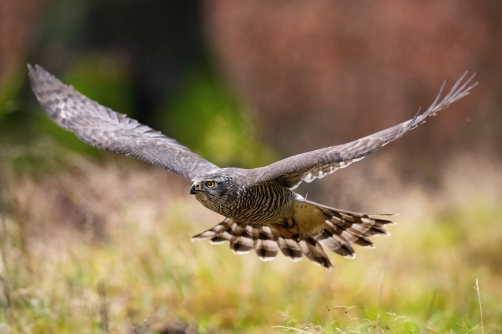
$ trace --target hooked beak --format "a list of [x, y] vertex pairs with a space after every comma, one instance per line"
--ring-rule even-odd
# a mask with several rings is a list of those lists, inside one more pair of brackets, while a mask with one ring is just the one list
[[200, 184], [196, 182], [193, 182], [190, 189], [190, 194], [193, 195], [197, 193], [197, 192], [201, 190], [200, 188]]

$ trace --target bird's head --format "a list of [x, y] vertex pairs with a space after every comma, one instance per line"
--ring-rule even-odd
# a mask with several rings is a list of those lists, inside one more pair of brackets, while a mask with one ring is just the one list
[[207, 174], [198, 176], [192, 180], [192, 184], [190, 190], [190, 194], [195, 195], [198, 199], [201, 197], [224, 197], [228, 193], [231, 188], [231, 178], [228, 176], [220, 174]]

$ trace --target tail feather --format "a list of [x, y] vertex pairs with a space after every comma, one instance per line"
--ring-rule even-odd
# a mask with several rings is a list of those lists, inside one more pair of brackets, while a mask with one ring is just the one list
[[303, 254], [312, 261], [317, 264], [331, 270], [333, 267], [328, 257], [324, 251], [321, 245], [315, 240], [312, 238], [308, 237], [305, 239], [300, 241], [299, 244], [302, 250]]
[[266, 225], [258, 225], [252, 227], [259, 232], [257, 232], [257, 237], [255, 240], [255, 251], [259, 258], [264, 261], [269, 261], [274, 259], [279, 252], [279, 248], [276, 241], [274, 236], [270, 227]]
[[[360, 225], [355, 225], [344, 226], [341, 224], [336, 224], [326, 219], [323, 233], [326, 233], [322, 238], [324, 239], [333, 238], [337, 239], [350, 253], [354, 253], [354, 251], [350, 245], [351, 244], [356, 244], [364, 247], [368, 247], [373, 248], [373, 244], [367, 237], [366, 231], [368, 231], [368, 228], [361, 227]], [[354, 257], [353, 254], [348, 257]]]
[[326, 223], [326, 227], [316, 239], [318, 241], [332, 251], [344, 257], [351, 258], [355, 258], [355, 252], [353, 248], [347, 240], [337, 233], [331, 229], [328, 223]]
[[313, 238], [309, 237], [307, 241], [301, 240], [300, 242], [282, 235], [272, 226], [255, 224], [255, 225], [238, 222], [228, 218], [213, 227], [193, 237], [192, 241], [209, 238], [211, 244], [220, 244], [225, 241], [229, 241], [231, 250], [237, 254], [245, 254], [254, 249], [259, 258], [264, 261], [269, 261], [274, 259], [280, 250], [286, 257], [295, 262], [301, 260], [303, 255], [316, 263], [331, 270], [332, 266], [327, 256], [324, 252], [321, 245]]
[[375, 247], [369, 237], [382, 234], [389, 235], [384, 226], [388, 224], [396, 224], [393, 222], [379, 217], [388, 215], [389, 214], [376, 215], [346, 211], [328, 207], [312, 202], [308, 203], [317, 206], [324, 216], [325, 222], [320, 228], [321, 232], [316, 237], [317, 240], [334, 252], [346, 257], [355, 257], [355, 252], [351, 245], [354, 244], [365, 247], [372, 248]]
[[[214, 226], [214, 227], [192, 237], [192, 241], [198, 240], [202, 240], [206, 238], [210, 238], [212, 239], [217, 237], [228, 230], [231, 226], [232, 221], [228, 218], [225, 218], [222, 222]], [[225, 241], [225, 239], [221, 241]]]
[[356, 213], [352, 216], [350, 216], [345, 213], [341, 216], [336, 215], [336, 209], [332, 209], [332, 215], [328, 214], [327, 221], [332, 222], [338, 229], [346, 231], [351, 234], [357, 237], [367, 237], [379, 234], [383, 234], [388, 235], [388, 232], [382, 226], [393, 222], [386, 220], [378, 219], [367, 217], [362, 216], [362, 214]]
[[300, 261], [302, 258], [303, 254], [302, 249], [298, 243], [298, 242], [292, 239], [288, 239], [283, 237], [279, 235], [277, 238], [277, 242], [281, 251], [283, 254], [294, 262]]
[[230, 241], [230, 247], [233, 252], [237, 254], [246, 254], [250, 252], [254, 247], [253, 230], [252, 226], [237, 222], [234, 226], [233, 232], [233, 236]]

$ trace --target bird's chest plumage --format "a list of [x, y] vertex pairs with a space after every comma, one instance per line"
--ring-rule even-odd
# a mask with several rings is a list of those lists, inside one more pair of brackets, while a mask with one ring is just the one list
[[275, 182], [269, 182], [251, 187], [241, 187], [238, 191], [222, 196], [208, 196], [208, 194], [201, 194], [196, 197], [204, 206], [227, 217], [232, 218], [238, 221], [248, 223], [256, 223], [273, 222], [293, 216], [293, 204], [295, 197], [295, 193]]

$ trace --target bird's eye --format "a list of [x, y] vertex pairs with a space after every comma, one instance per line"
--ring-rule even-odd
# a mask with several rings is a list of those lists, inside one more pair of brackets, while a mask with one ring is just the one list
[[215, 186], [215, 182], [213, 181], [207, 181], [206, 183], [206, 187], [211, 189], [212, 188], [216, 187]]

